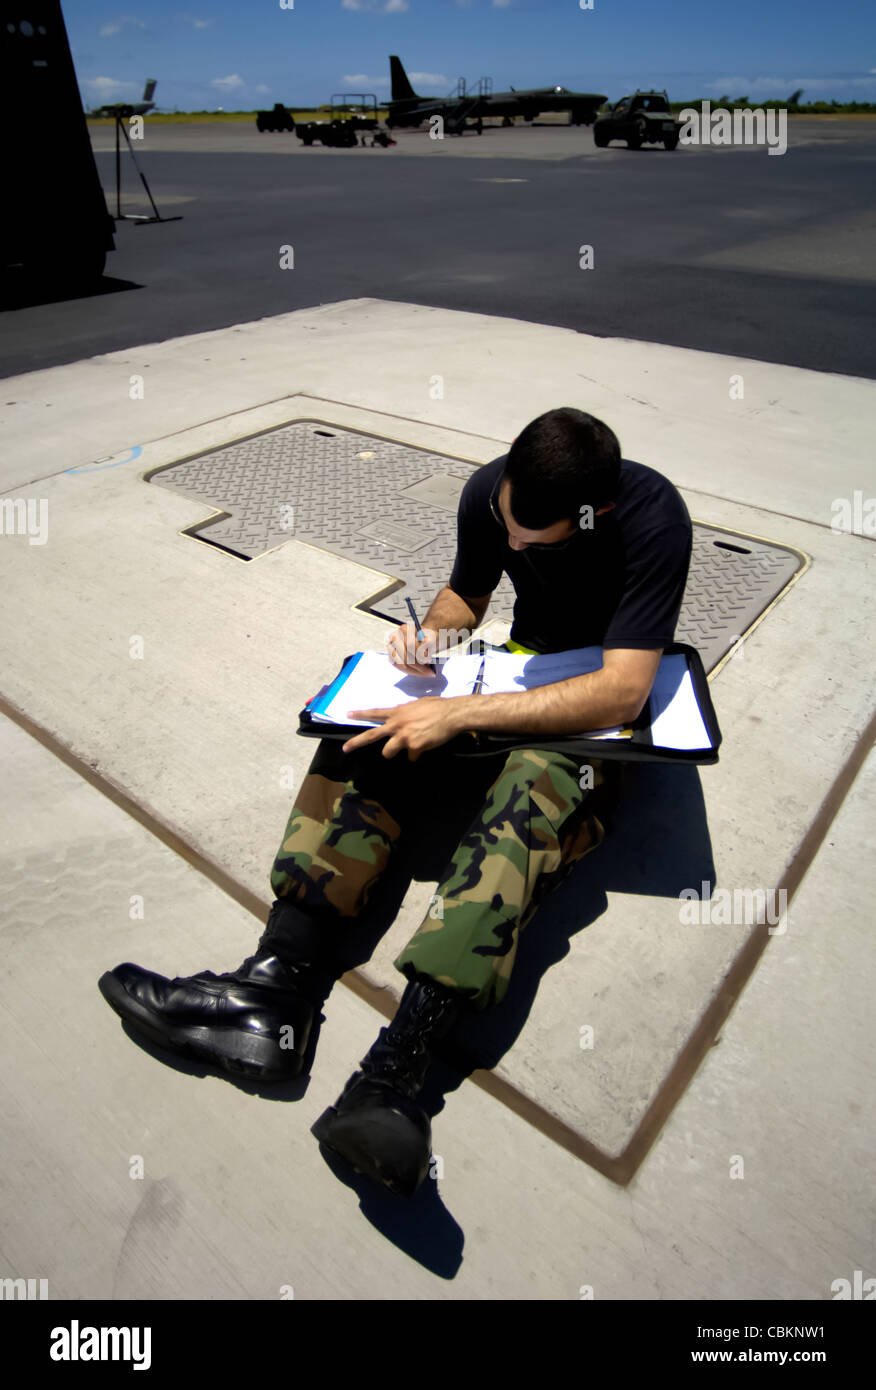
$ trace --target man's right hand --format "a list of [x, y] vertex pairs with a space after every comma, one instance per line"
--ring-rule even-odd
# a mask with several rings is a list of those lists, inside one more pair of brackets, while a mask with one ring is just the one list
[[397, 628], [387, 640], [387, 652], [393, 665], [402, 672], [428, 678], [435, 675], [434, 659], [438, 648], [439, 634], [436, 629], [428, 628], [421, 629], [424, 635], [418, 642], [416, 638], [417, 629], [411, 620]]

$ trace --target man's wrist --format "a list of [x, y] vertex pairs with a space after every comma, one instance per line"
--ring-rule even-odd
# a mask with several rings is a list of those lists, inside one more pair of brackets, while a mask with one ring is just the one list
[[465, 695], [451, 698], [449, 702], [452, 709], [456, 733], [468, 731], [476, 731], [476, 714], [478, 703], [488, 697], [477, 695]]

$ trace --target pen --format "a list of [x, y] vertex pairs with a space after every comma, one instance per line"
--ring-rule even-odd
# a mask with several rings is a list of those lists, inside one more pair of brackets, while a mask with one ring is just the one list
[[[473, 695], [482, 693], [483, 681], [485, 670], [485, 656], [481, 662], [477, 677], [472, 692]], [[467, 731], [478, 743], [478, 734], [476, 730], [467, 730]]]
[[[426, 640], [424, 632], [421, 627], [411, 599], [407, 596], [405, 600], [416, 629], [415, 637], [419, 641]], [[437, 663], [429, 663], [437, 675]]]

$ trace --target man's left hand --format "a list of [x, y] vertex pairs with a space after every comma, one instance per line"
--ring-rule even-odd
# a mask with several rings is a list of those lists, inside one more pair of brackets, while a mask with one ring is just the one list
[[383, 751], [383, 757], [392, 757], [402, 750], [407, 750], [410, 761], [415, 761], [421, 753], [443, 744], [461, 732], [463, 727], [460, 718], [462, 699], [423, 696], [398, 707], [349, 711], [349, 718], [382, 720], [380, 726], [367, 730], [342, 744], [345, 753], [379, 739], [388, 739]]

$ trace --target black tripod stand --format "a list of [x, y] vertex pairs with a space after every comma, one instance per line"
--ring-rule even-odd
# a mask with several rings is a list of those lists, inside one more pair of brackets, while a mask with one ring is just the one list
[[[167, 222], [173, 220], [182, 220], [182, 215], [166, 218], [161, 216], [154, 201], [147, 181], [137, 162], [128, 132], [123, 123], [124, 119], [134, 114], [131, 107], [117, 107], [115, 111], [115, 147], [116, 187], [116, 220], [130, 220], [141, 224], [157, 222]], [[144, 214], [122, 214], [120, 200], [120, 183], [121, 179], [120, 156], [120, 130], [123, 134], [133, 161], [154, 213], [151, 217]]]

